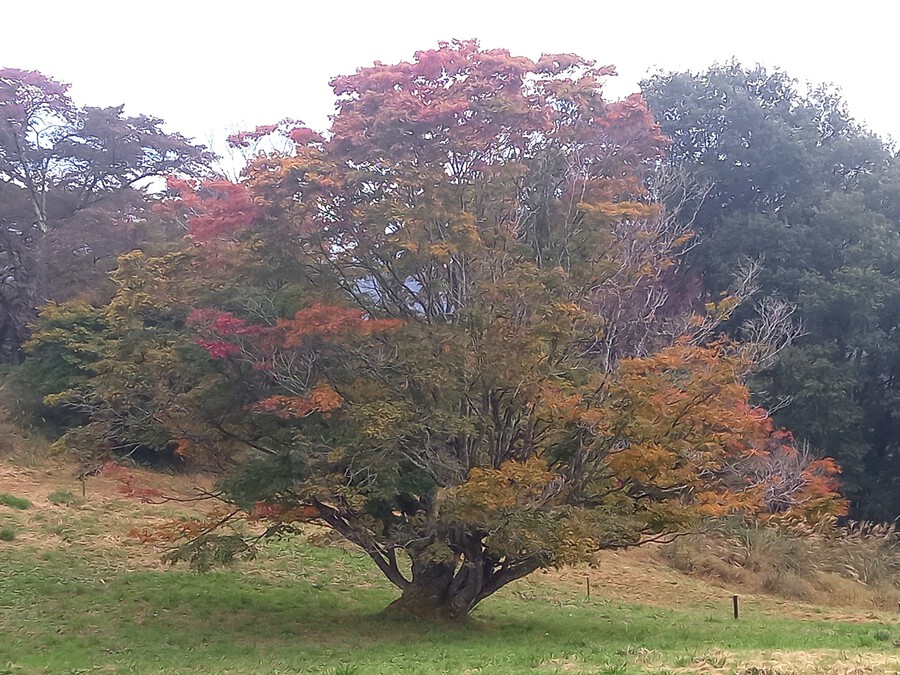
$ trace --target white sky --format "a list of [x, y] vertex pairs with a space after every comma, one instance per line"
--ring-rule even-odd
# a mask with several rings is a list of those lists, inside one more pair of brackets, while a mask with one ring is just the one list
[[327, 81], [378, 60], [388, 63], [410, 59], [416, 50], [434, 47], [439, 40], [477, 37], [484, 47], [500, 47], [535, 59], [543, 52], [573, 52], [602, 64], [615, 64], [620, 74], [607, 88], [616, 98], [636, 90], [640, 79], [657, 68], [698, 70], [735, 56], [744, 63], [781, 67], [800, 81], [833, 82], [841, 88], [854, 116], [879, 133], [900, 140], [900, 89], [896, 81], [900, 4], [888, 1], [722, 0], [552, 1], [453, 0], [444, 2], [371, 0], [291, 1], [123, 0], [0, 0], [0, 23], [5, 24], [0, 46], [0, 66], [39, 70], [71, 85], [77, 103], [91, 105], [126, 104], [127, 113], [148, 113], [166, 119], [168, 128], [202, 140], [287, 117], [299, 118], [315, 128], [324, 129], [334, 101]]

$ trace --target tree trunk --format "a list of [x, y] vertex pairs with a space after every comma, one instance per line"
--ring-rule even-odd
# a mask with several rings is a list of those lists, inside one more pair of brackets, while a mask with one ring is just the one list
[[469, 572], [465, 567], [458, 570], [452, 563], [431, 562], [413, 564], [413, 578], [403, 590], [401, 597], [389, 605], [385, 612], [393, 615], [406, 616], [422, 620], [436, 620], [453, 621], [464, 619], [471, 611], [479, 599], [482, 588], [478, 581], [479, 574], [472, 574], [475, 565], [468, 563]]
[[526, 576], [540, 566], [538, 558], [530, 558], [514, 563], [493, 561], [484, 556], [478, 541], [479, 550], [470, 550], [468, 554], [461, 556], [454, 562], [425, 561], [413, 559], [411, 580], [403, 588], [402, 595], [385, 609], [388, 614], [426, 620], [459, 621], [465, 619], [480, 601], [486, 598], [513, 580]]

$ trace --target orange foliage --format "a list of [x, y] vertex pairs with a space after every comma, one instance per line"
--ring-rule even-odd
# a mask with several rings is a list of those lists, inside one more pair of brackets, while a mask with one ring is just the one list
[[457, 511], [466, 522], [482, 522], [488, 513], [506, 509], [539, 508], [547, 505], [550, 498], [549, 489], [559, 476], [548, 468], [545, 460], [534, 457], [524, 462], [510, 461], [505, 462], [498, 468], [473, 468], [465, 482], [451, 490], [447, 495], [453, 502]]
[[317, 412], [327, 417], [331, 412], [340, 408], [343, 403], [343, 399], [328, 383], [320, 382], [305, 396], [295, 396], [277, 395], [269, 397], [256, 404], [255, 409], [260, 412], [273, 414], [282, 419], [301, 418]]
[[217, 238], [229, 236], [236, 231], [249, 225], [260, 215], [258, 207], [250, 190], [245, 184], [235, 183], [225, 180], [215, 180], [203, 182], [185, 180], [171, 177], [167, 180], [167, 186], [174, 197], [161, 204], [157, 210], [166, 213], [184, 216], [191, 237], [198, 243], [205, 244]]
[[607, 461], [617, 480], [651, 489], [673, 491], [703, 515], [720, 515], [737, 512], [759, 514], [763, 517], [785, 512], [812, 520], [828, 515], [844, 515], [847, 503], [837, 495], [839, 467], [830, 459], [812, 459], [797, 450], [789, 433], [775, 430], [766, 411], [750, 404], [750, 393], [743, 380], [751, 365], [741, 351], [728, 342], [694, 346], [684, 340], [652, 356], [622, 361], [601, 414], [588, 418], [600, 429], [600, 447], [606, 441], [610, 449]]
[[280, 319], [276, 327], [284, 333], [283, 346], [289, 348], [302, 345], [305, 338], [312, 336], [327, 340], [353, 333], [366, 335], [395, 328], [403, 324], [398, 320], [387, 320], [367, 319], [365, 314], [359, 310], [317, 303], [311, 307], [298, 311], [292, 319]]
[[164, 498], [164, 494], [161, 490], [141, 484], [139, 478], [121, 466], [113, 462], [109, 462], [102, 467], [101, 474], [115, 478], [119, 484], [118, 487], [119, 492], [124, 496], [138, 499], [143, 502], [147, 502]]
[[128, 532], [128, 536], [138, 539], [141, 543], [168, 544], [184, 540], [188, 540], [216, 530], [223, 522], [230, 519], [230, 513], [223, 509], [216, 509], [207, 513], [201, 518], [177, 517], [152, 526], [141, 528], [134, 528]]

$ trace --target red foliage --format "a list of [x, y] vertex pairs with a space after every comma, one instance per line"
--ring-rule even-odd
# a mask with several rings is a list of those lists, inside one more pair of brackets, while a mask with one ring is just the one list
[[210, 354], [213, 359], [225, 359], [240, 353], [241, 349], [239, 345], [222, 341], [209, 341], [197, 338], [196, 343]]
[[[395, 328], [403, 323], [398, 320], [377, 320], [367, 319], [363, 311], [318, 303], [309, 308], [298, 311], [292, 319], [282, 319], [274, 327], [251, 325], [227, 312], [211, 309], [194, 309], [188, 317], [187, 324], [197, 329], [203, 335], [195, 341], [215, 359], [225, 359], [243, 352], [242, 344], [253, 347], [245, 351], [259, 354], [269, 353], [273, 349], [295, 348], [304, 346], [309, 339], [315, 338], [327, 342], [353, 334], [366, 335]], [[265, 359], [257, 362], [259, 369], [266, 369]], [[283, 404], [286, 410], [291, 407], [287, 404]], [[243, 339], [250, 341], [244, 344]]]
[[221, 338], [237, 339], [247, 336], [257, 336], [264, 333], [269, 329], [259, 326], [249, 325], [244, 320], [234, 317], [231, 313], [210, 309], [194, 309], [187, 318], [187, 325], [196, 328], [205, 336], [197, 338], [195, 342], [209, 353], [212, 358], [219, 359], [225, 359], [241, 353], [242, 349], [240, 344], [226, 340]]
[[250, 521], [256, 521], [266, 519], [274, 519], [280, 516], [284, 510], [282, 506], [261, 501], [254, 504], [250, 511], [249, 518]]
[[204, 329], [218, 336], [232, 336], [255, 335], [261, 334], [264, 330], [261, 326], [248, 325], [244, 320], [237, 318], [227, 312], [211, 309], [194, 309], [187, 318], [187, 325]]
[[[331, 84], [339, 99], [339, 112], [334, 119], [332, 144], [352, 152], [356, 149], [376, 147], [391, 151], [394, 156], [403, 149], [429, 153], [434, 161], [445, 162], [449, 154], [467, 156], [475, 149], [494, 146], [523, 147], [528, 143], [524, 132], [540, 128], [549, 129], [550, 120], [527, 94], [524, 83], [534, 65], [526, 58], [512, 56], [505, 50], [480, 50], [476, 41], [456, 41], [440, 44], [439, 49], [416, 52], [415, 61], [389, 65], [377, 63], [352, 75], [335, 78]], [[415, 138], [428, 139], [423, 143], [415, 143]], [[499, 107], [494, 104], [495, 100], [504, 102]], [[378, 119], [372, 124], [374, 111]]]
[[260, 216], [260, 209], [254, 201], [252, 193], [246, 185], [219, 179], [201, 183], [171, 177], [166, 181], [173, 198], [161, 204], [158, 210], [176, 214], [183, 214], [191, 237], [199, 243], [208, 243], [215, 239], [228, 237], [252, 224]]
[[755, 445], [746, 459], [739, 463], [739, 472], [745, 479], [749, 489], [759, 491], [765, 514], [796, 514], [808, 520], [814, 520], [824, 515], [839, 516], [846, 515], [848, 503], [839, 496], [841, 468], [832, 458], [815, 458], [807, 448], [798, 448], [791, 433], [786, 430], [777, 430], [771, 432], [763, 443]]
[[289, 138], [300, 146], [307, 146], [322, 143], [324, 140], [320, 134], [304, 126], [298, 126], [289, 132]]
[[261, 141], [269, 140], [274, 148], [280, 148], [279, 139], [288, 139], [299, 146], [305, 146], [322, 143], [324, 139], [321, 135], [311, 130], [298, 120], [287, 118], [273, 124], [261, 125], [252, 130], [232, 134], [226, 138], [228, 143], [233, 148], [249, 150], [257, 150], [262, 146]]

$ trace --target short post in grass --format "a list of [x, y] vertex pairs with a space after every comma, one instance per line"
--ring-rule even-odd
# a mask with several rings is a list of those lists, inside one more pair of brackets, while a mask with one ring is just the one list
[[736, 594], [732, 596], [733, 604], [733, 616], [736, 621], [739, 617], [739, 598]]
[[586, 585], [586, 596], [587, 600], [590, 600], [591, 594], [591, 590], [590, 577], [586, 575], [585, 579]]

